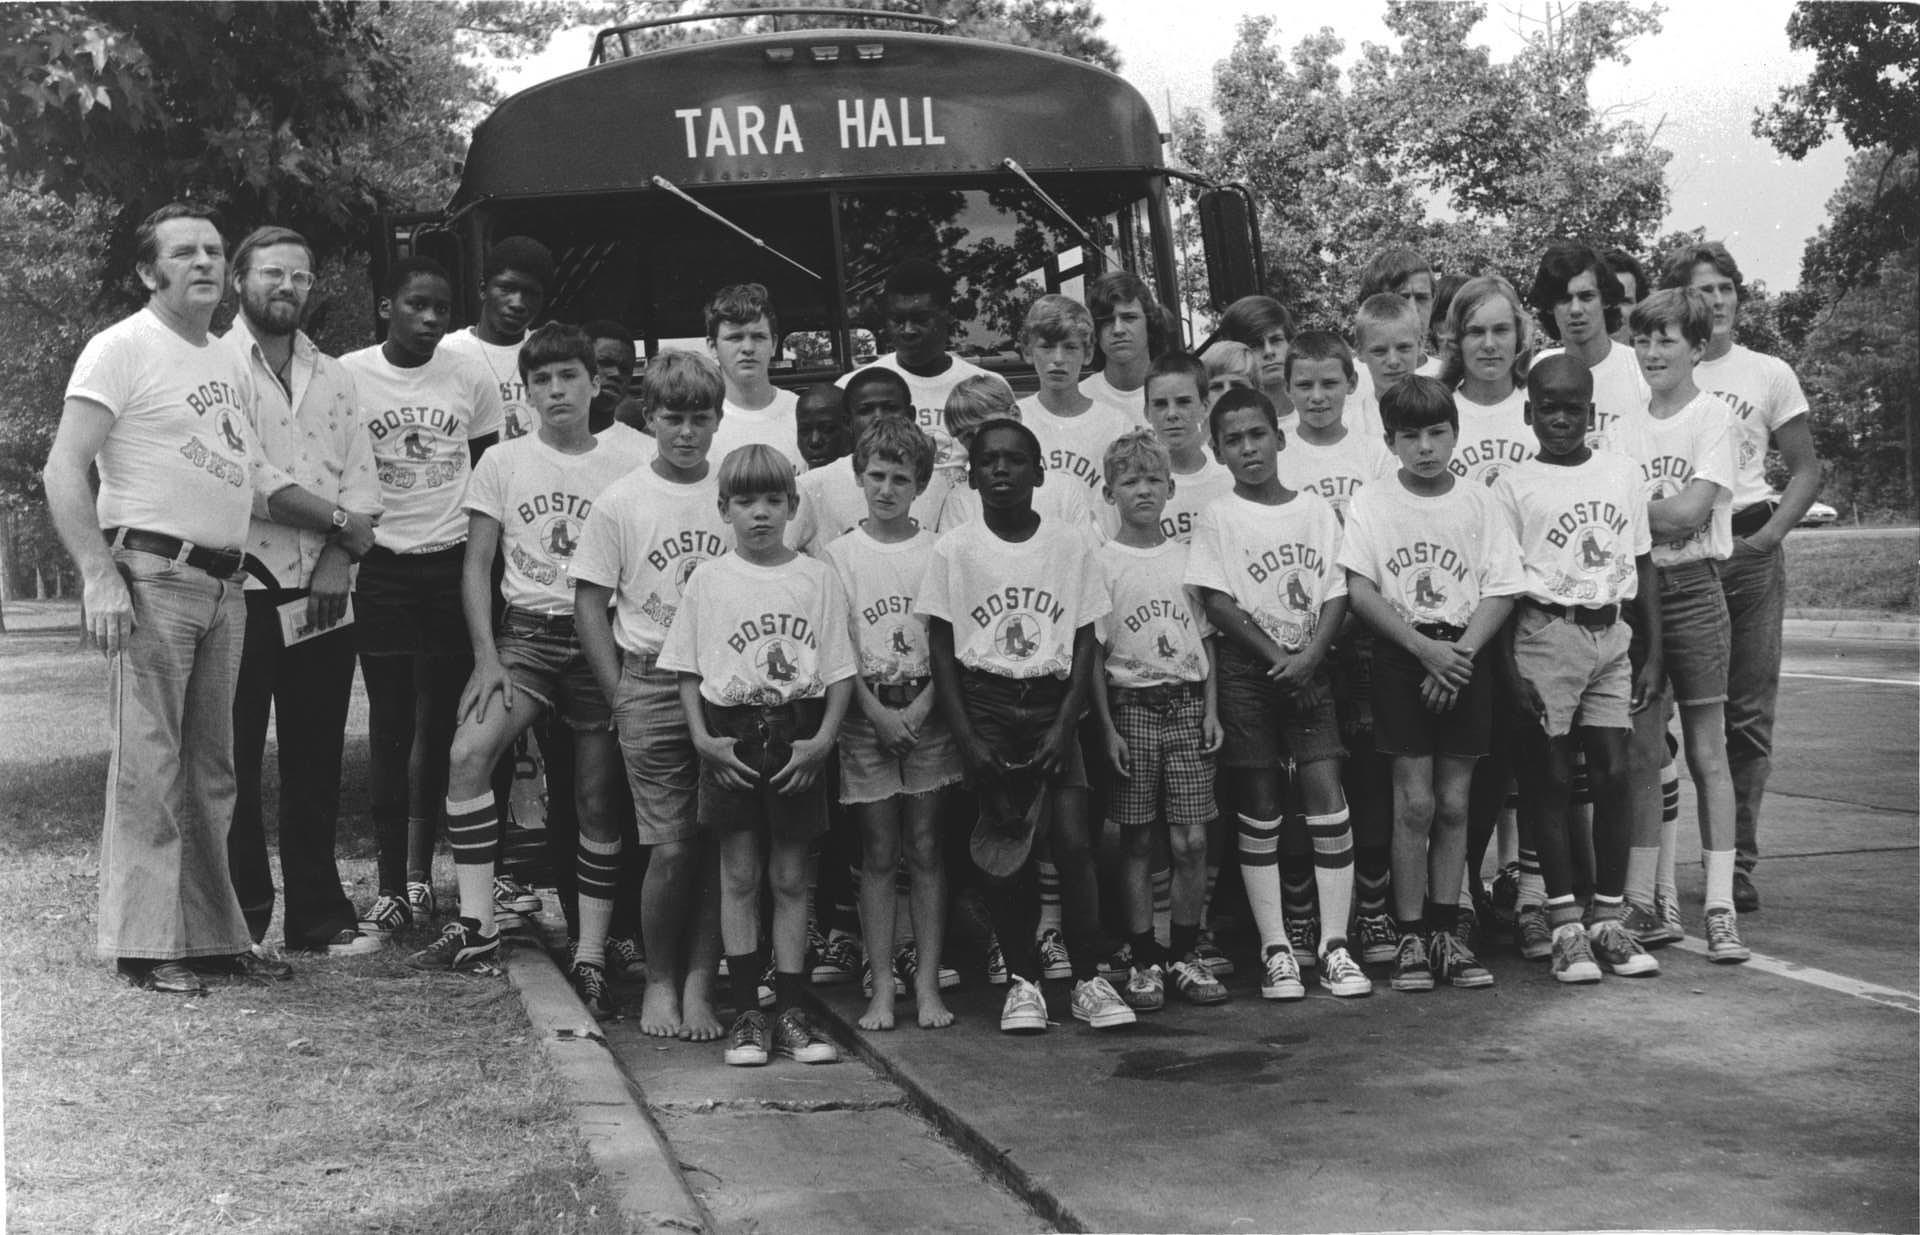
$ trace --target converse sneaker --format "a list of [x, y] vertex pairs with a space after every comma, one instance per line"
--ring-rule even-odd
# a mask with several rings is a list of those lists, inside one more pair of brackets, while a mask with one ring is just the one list
[[781, 1013], [773, 1025], [773, 1053], [799, 1063], [812, 1065], [838, 1063], [841, 1057], [836, 1045], [822, 1033], [802, 1009], [793, 1007]]
[[1294, 1000], [1304, 998], [1305, 991], [1297, 958], [1289, 948], [1277, 945], [1268, 948], [1263, 959], [1264, 971], [1261, 988], [1261, 997], [1271, 1000]]
[[431, 884], [423, 881], [409, 881], [406, 886], [406, 900], [414, 920], [424, 923], [432, 920], [437, 911], [437, 900]]
[[1553, 953], [1553, 932], [1549, 926], [1543, 905], [1528, 905], [1518, 909], [1515, 935], [1519, 953], [1525, 960], [1549, 960]]
[[1398, 952], [1399, 937], [1391, 916], [1384, 914], [1360, 915], [1356, 920], [1356, 936], [1363, 961], [1371, 964], [1388, 963], [1394, 961]]
[[1434, 978], [1460, 988], [1478, 988], [1494, 985], [1494, 976], [1480, 964], [1471, 950], [1461, 945], [1457, 936], [1446, 932], [1435, 931], [1429, 942], [1429, 958]]
[[1323, 989], [1337, 997], [1347, 998], [1367, 996], [1372, 993], [1372, 983], [1344, 946], [1337, 945], [1330, 948], [1321, 956], [1320, 983]]
[[862, 959], [859, 941], [849, 933], [834, 933], [820, 945], [809, 975], [811, 984], [824, 986], [851, 983], [861, 973]]
[[1000, 1020], [1000, 1028], [1003, 1033], [1043, 1033], [1048, 1025], [1047, 1011], [1043, 995], [1036, 985], [1022, 977], [1012, 975]]
[[1070, 978], [1072, 974], [1072, 964], [1061, 933], [1058, 929], [1049, 928], [1041, 932], [1038, 942], [1038, 948], [1043, 978], [1052, 979]]
[[616, 1015], [616, 1008], [603, 968], [586, 962], [574, 962], [567, 977], [584, 1007], [596, 1021], [608, 1021]]
[[1752, 953], [1740, 940], [1734, 911], [1726, 909], [1715, 909], [1707, 913], [1705, 917], [1708, 960], [1718, 964], [1736, 964], [1748, 961]]
[[648, 973], [645, 955], [638, 941], [627, 937], [609, 937], [605, 947], [608, 972], [614, 977], [629, 980], [644, 980]]
[[411, 925], [414, 920], [407, 901], [399, 897], [384, 894], [379, 896], [359, 921], [358, 928], [362, 933], [384, 939], [388, 938]]
[[1659, 962], [1638, 943], [1619, 919], [1608, 919], [1595, 922], [1587, 928], [1590, 949], [1603, 970], [1622, 976], [1651, 976], [1659, 972]]
[[1624, 930], [1636, 943], [1647, 948], [1664, 946], [1676, 941], [1671, 935], [1666, 925], [1653, 910], [1631, 899], [1624, 901], [1625, 911], [1620, 923]]
[[1425, 941], [1416, 930], [1401, 935], [1390, 984], [1393, 990], [1407, 992], [1431, 991], [1434, 986], [1434, 978]]
[[1076, 983], [1072, 991], [1071, 1014], [1096, 1029], [1120, 1027], [1135, 1024], [1137, 1019], [1133, 1010], [1125, 1003], [1107, 980], [1098, 976]]
[[1009, 980], [1009, 971], [1003, 950], [997, 938], [990, 936], [985, 962], [985, 970], [986, 980], [989, 985], [1006, 985]]
[[769, 1061], [767, 1020], [764, 1013], [755, 1008], [738, 1013], [730, 1029], [723, 1058], [726, 1065], [740, 1067], [765, 1066]]
[[1318, 913], [1299, 918], [1289, 918], [1285, 920], [1286, 933], [1299, 966], [1302, 970], [1311, 970], [1315, 965], [1321, 930]]
[[385, 946], [382, 937], [353, 928], [345, 928], [329, 937], [324, 943], [311, 949], [331, 957], [359, 956], [379, 951]]
[[775, 967], [770, 960], [758, 981], [756, 993], [758, 1006], [763, 1010], [772, 1007], [776, 1001]]
[[409, 956], [406, 963], [411, 967], [422, 970], [456, 970], [496, 957], [500, 947], [500, 934], [482, 935], [473, 919], [459, 918], [447, 924], [438, 938], [433, 943]]
[[1210, 930], [1202, 933], [1194, 952], [1195, 957], [1209, 969], [1216, 978], [1232, 977], [1235, 972], [1234, 963], [1226, 953], [1218, 947], [1215, 937]]
[[1116, 952], [1100, 960], [1097, 965], [1098, 976], [1106, 979], [1112, 984], [1129, 979], [1134, 969], [1130, 944], [1122, 944]]
[[[895, 951], [893, 962], [893, 967], [896, 978], [896, 993], [903, 993], [914, 986], [919, 964], [916, 942], [908, 942]], [[938, 970], [938, 989], [948, 990], [958, 986], [961, 980], [958, 971], [943, 963]]]
[[513, 877], [504, 874], [496, 876], [493, 882], [493, 898], [497, 912], [525, 915], [538, 913], [542, 906], [542, 899]]
[[1165, 1003], [1165, 972], [1161, 965], [1154, 964], [1143, 967], [1134, 967], [1130, 970], [1126, 984], [1121, 993], [1125, 1003], [1137, 1012], [1161, 1011]]
[[1587, 931], [1576, 922], [1562, 924], [1554, 929], [1552, 940], [1551, 972], [1557, 981], [1568, 984], [1599, 983], [1603, 974], [1592, 953]]
[[1230, 999], [1228, 991], [1211, 970], [1199, 957], [1197, 951], [1173, 963], [1168, 973], [1175, 989], [1187, 1002], [1202, 1006], [1220, 1004]]
[[1676, 894], [1663, 891], [1656, 891], [1654, 911], [1665, 927], [1670, 941], [1676, 943], [1683, 941], [1686, 937], [1683, 921]]

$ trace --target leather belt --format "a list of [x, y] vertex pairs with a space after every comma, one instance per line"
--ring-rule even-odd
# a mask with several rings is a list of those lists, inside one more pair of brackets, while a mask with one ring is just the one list
[[1602, 629], [1612, 626], [1620, 617], [1621, 607], [1618, 603], [1595, 607], [1542, 602], [1528, 597], [1527, 604], [1541, 611], [1584, 627]]
[[215, 549], [197, 545], [169, 535], [130, 528], [104, 529], [103, 534], [112, 548], [123, 548], [167, 558], [200, 570], [217, 579], [228, 580], [243, 574], [245, 557], [241, 549]]

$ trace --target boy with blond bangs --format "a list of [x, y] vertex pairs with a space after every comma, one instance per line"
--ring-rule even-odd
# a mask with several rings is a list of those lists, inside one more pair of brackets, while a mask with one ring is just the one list
[[1022, 332], [1022, 351], [1040, 379], [1038, 393], [1018, 402], [1019, 419], [1033, 431], [1045, 453], [1045, 466], [1055, 485], [1080, 485], [1092, 500], [1101, 487], [1101, 460], [1108, 444], [1137, 423], [1111, 404], [1097, 404], [1079, 390], [1080, 376], [1091, 355], [1094, 322], [1086, 307], [1068, 297], [1050, 294], [1039, 297], [1028, 310]]
[[641, 932], [650, 971], [639, 1019], [644, 1035], [711, 1042], [722, 1034], [711, 990], [720, 952], [712, 849], [700, 836], [696, 798], [699, 766], [675, 674], [658, 665], [658, 656], [688, 582], [699, 566], [728, 552], [709, 452], [724, 393], [723, 377], [710, 357], [671, 349], [654, 358], [640, 379], [639, 396], [658, 447], [654, 460], [604, 489], [588, 517], [572, 562], [575, 627], [595, 679], [610, 702], [634, 808], [638, 842], [650, 850], [641, 892]]
[[1494, 979], [1455, 933], [1466, 855], [1468, 799], [1477, 760], [1486, 754], [1494, 721], [1490, 671], [1480, 653], [1498, 633], [1524, 583], [1513, 534], [1486, 487], [1461, 480], [1450, 468], [1460, 415], [1448, 390], [1435, 380], [1414, 375], [1385, 392], [1381, 408], [1400, 467], [1394, 476], [1364, 488], [1351, 505], [1338, 561], [1346, 574], [1355, 612], [1377, 635], [1371, 685], [1375, 743], [1393, 762], [1392, 892], [1399, 943], [1390, 985], [1398, 991], [1431, 991], [1437, 979], [1461, 988], [1490, 987]]
[[1259, 389], [1259, 361], [1253, 350], [1242, 343], [1223, 339], [1211, 344], [1200, 354], [1205, 368], [1206, 403], [1209, 408], [1216, 399], [1227, 390], [1236, 387], [1247, 389]]
[[1262, 997], [1270, 999], [1304, 999], [1301, 966], [1284, 917], [1280, 869], [1281, 834], [1288, 815], [1284, 787], [1290, 765], [1313, 859], [1313, 877], [1323, 914], [1317, 945], [1322, 987], [1339, 997], [1365, 996], [1372, 985], [1348, 953], [1345, 931], [1353, 894], [1352, 837], [1340, 776], [1342, 747], [1325, 660], [1346, 609], [1346, 581], [1334, 564], [1341, 528], [1330, 504], [1316, 493], [1295, 493], [1279, 479], [1275, 459], [1285, 440], [1273, 404], [1259, 391], [1231, 390], [1214, 403], [1209, 416], [1213, 448], [1234, 475], [1234, 490], [1205, 509], [1195, 528], [1185, 582], [1200, 588], [1207, 614], [1218, 634], [1219, 709], [1225, 732], [1219, 763], [1230, 771], [1239, 817], [1238, 845], [1247, 900], [1262, 941]]
[[[1168, 449], [1145, 429], [1128, 432], [1109, 446], [1103, 460], [1105, 500], [1119, 512], [1117, 533], [1100, 550], [1112, 612], [1099, 626], [1105, 664], [1094, 680], [1094, 703], [1109, 760], [1121, 779], [1109, 802], [1109, 817], [1119, 829], [1122, 868], [1121, 897], [1133, 968], [1122, 997], [1138, 1012], [1161, 1008], [1168, 972], [1181, 995], [1193, 1004], [1223, 1003], [1228, 993], [1198, 953], [1206, 878], [1206, 831], [1216, 817], [1213, 758], [1221, 741], [1213, 672], [1206, 646], [1209, 629], [1197, 597], [1184, 581], [1189, 549], [1164, 531], [1164, 511], [1175, 486]], [[1155, 830], [1165, 826], [1172, 857], [1170, 946], [1163, 951], [1153, 929], [1152, 853]]]
[[1362, 301], [1353, 321], [1354, 347], [1366, 375], [1357, 385], [1358, 394], [1349, 424], [1366, 436], [1385, 441], [1378, 406], [1379, 397], [1388, 389], [1422, 369], [1427, 328], [1414, 304], [1405, 297], [1390, 292], [1377, 294]]
[[[733, 536], [734, 552], [706, 563], [689, 581], [659, 654], [659, 668], [678, 672], [681, 703], [702, 765], [698, 795], [699, 825], [714, 837], [720, 856], [720, 918], [735, 1012], [723, 1058], [729, 1066], [763, 1066], [773, 1053], [808, 1065], [838, 1062], [838, 1051], [802, 1008], [808, 923], [807, 886], [810, 849], [827, 825], [826, 797], [820, 780], [848, 704], [855, 667], [844, 595], [833, 569], [788, 547], [783, 537], [797, 498], [794, 470], [778, 450], [758, 442], [735, 450], [720, 464], [717, 509]], [[760, 945], [762, 892], [771, 889], [775, 1020], [770, 1032], [757, 994], [767, 957]]]
[[[855, 446], [852, 464], [870, 511], [865, 519], [826, 548], [825, 559], [837, 574], [846, 597], [859, 668], [840, 742], [840, 798], [857, 824], [862, 839], [861, 922], [868, 957], [887, 957], [894, 949], [897, 906], [894, 875], [904, 850], [911, 881], [910, 905], [916, 949], [912, 965], [918, 1024], [923, 1028], [943, 1028], [953, 1020], [940, 995], [939, 975], [946, 908], [946, 887], [939, 827], [942, 789], [960, 780], [960, 762], [942, 713], [935, 708], [926, 620], [913, 613], [914, 600], [933, 553], [934, 533], [910, 514], [913, 498], [923, 492], [933, 471], [934, 448], [930, 439], [906, 417], [886, 417], [869, 426]], [[859, 1025], [868, 1031], [894, 1028], [895, 983], [876, 979]]]

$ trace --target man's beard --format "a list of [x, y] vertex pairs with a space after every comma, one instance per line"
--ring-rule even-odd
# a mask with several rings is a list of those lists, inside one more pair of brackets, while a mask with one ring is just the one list
[[[257, 334], [284, 336], [293, 334], [298, 328], [300, 316], [300, 307], [291, 302], [270, 297], [258, 302], [250, 296], [242, 299], [241, 308], [249, 326]], [[280, 309], [287, 310], [283, 316], [274, 312]]]

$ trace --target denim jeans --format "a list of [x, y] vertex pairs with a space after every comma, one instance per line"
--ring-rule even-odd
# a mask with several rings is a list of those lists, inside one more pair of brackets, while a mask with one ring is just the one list
[[103, 957], [165, 960], [240, 953], [252, 943], [230, 876], [226, 841], [235, 799], [232, 710], [244, 625], [241, 585], [152, 554], [122, 549], [112, 555], [130, 588], [135, 626], [122, 650], [110, 660], [109, 690], [112, 739], [101, 846], [97, 949]]
[[1771, 768], [1770, 760], [1782, 650], [1782, 634], [1786, 589], [1783, 547], [1761, 554], [1736, 537], [1731, 557], [1721, 564], [1720, 577], [1731, 624], [1731, 650], [1726, 707], [1727, 754], [1736, 797], [1736, 862], [1738, 869], [1751, 872], [1758, 860], [1757, 834], [1762, 801]]

